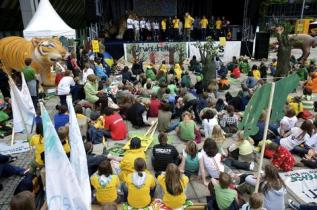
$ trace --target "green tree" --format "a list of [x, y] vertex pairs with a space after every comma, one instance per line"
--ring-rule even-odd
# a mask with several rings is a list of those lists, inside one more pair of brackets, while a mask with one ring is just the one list
[[216, 76], [216, 71], [215, 58], [219, 53], [219, 45], [216, 45], [211, 37], [207, 37], [205, 45], [200, 42], [198, 42], [194, 45], [199, 49], [200, 57], [201, 55], [201, 60], [203, 71], [203, 85], [206, 90], [209, 87], [213, 89], [215, 92], [217, 83]]
[[275, 28], [275, 35], [277, 38], [278, 43], [277, 62], [277, 68], [276, 72], [274, 76], [277, 77], [282, 77], [287, 76], [290, 70], [290, 64], [291, 50], [294, 42], [294, 38], [295, 36], [290, 37], [289, 35], [293, 28], [291, 24], [287, 22], [282, 22], [284, 23], [277, 24]]

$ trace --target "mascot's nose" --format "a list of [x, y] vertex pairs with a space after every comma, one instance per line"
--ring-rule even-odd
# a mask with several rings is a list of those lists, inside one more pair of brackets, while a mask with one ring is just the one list
[[65, 57], [67, 53], [66, 51], [65, 51], [61, 53], [62, 57], [62, 58], [66, 58]]

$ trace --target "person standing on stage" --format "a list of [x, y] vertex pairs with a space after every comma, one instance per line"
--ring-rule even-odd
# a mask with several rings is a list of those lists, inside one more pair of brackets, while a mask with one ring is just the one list
[[174, 40], [178, 40], [179, 36], [179, 24], [180, 20], [176, 17], [178, 16], [175, 16], [172, 22], [173, 24], [173, 38]]
[[222, 27], [222, 22], [220, 18], [221, 17], [217, 17], [216, 24], [215, 22], [216, 30], [216, 39], [219, 39], [220, 35], [221, 37]]
[[140, 42], [140, 24], [139, 19], [136, 15], [133, 22], [134, 30], [134, 41], [138, 42], [139, 40]]
[[147, 35], [146, 30], [146, 21], [144, 17], [142, 17], [142, 19], [140, 21], [140, 35], [141, 41], [145, 41], [146, 39], [146, 33]]
[[152, 26], [150, 21], [149, 18], [146, 22], [146, 40], [150, 41], [152, 36]]
[[166, 18], [163, 18], [161, 22], [161, 39], [162, 41], [166, 41], [166, 33], [167, 23]]
[[204, 42], [206, 39], [206, 32], [208, 24], [208, 18], [207, 20], [206, 16], [202, 16], [204, 17], [200, 20], [201, 34], [201, 38]]
[[159, 41], [159, 22], [155, 19], [152, 23], [153, 33], [153, 37], [154, 41]]
[[193, 27], [194, 18], [191, 17], [188, 12], [185, 13], [184, 22], [184, 38], [185, 42], [186, 40], [190, 41], [190, 36], [192, 25]]
[[127, 20], [127, 25], [128, 41], [131, 42], [132, 42], [134, 37], [133, 32], [134, 25], [134, 21], [132, 15], [129, 15], [128, 19]]

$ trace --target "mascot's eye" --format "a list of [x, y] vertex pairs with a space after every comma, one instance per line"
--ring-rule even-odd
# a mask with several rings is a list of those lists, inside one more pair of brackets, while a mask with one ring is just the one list
[[53, 44], [47, 44], [43, 46], [46, 46], [44, 47], [51, 48], [55, 48], [55, 45]]

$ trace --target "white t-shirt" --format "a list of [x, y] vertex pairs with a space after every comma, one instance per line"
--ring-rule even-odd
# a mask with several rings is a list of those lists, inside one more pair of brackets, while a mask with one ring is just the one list
[[127, 20], [127, 29], [133, 29], [134, 21], [133, 19], [129, 18]]
[[221, 155], [222, 154], [218, 153], [213, 157], [210, 157], [206, 154], [204, 150], [202, 150], [202, 156], [205, 168], [208, 174], [213, 178], [219, 178], [219, 176], [220, 172], [224, 172], [224, 166], [221, 162]]
[[159, 23], [157, 22], [153, 22], [152, 24], [153, 26], [154, 31], [155, 30], [159, 30]]
[[315, 133], [315, 134], [310, 137], [312, 138], [310, 138], [306, 141], [306, 145], [310, 147], [316, 152], [317, 152], [317, 133]]
[[151, 29], [151, 24], [148, 20], [148, 22], [146, 22], [146, 29], [150, 31]]
[[280, 134], [280, 129], [283, 128], [286, 132], [290, 130], [290, 129], [294, 127], [298, 120], [296, 116], [294, 116], [290, 118], [286, 116], [284, 116], [280, 122], [280, 128], [279, 126], [278, 131]]
[[140, 28], [140, 22], [138, 20], [134, 20], [133, 22], [134, 28], [135, 30], [139, 30]]
[[88, 75], [94, 74], [94, 73], [93, 69], [89, 68], [85, 71], [87, 72], [83, 71], [83, 75], [82, 82], [85, 83], [86, 83]]
[[214, 126], [218, 124], [218, 122], [215, 116], [213, 119], [208, 119], [210, 120], [204, 119], [202, 122], [203, 127], [205, 135], [205, 138], [208, 138], [212, 136], [213, 128]]
[[141, 20], [140, 23], [140, 28], [143, 29], [144, 29], [146, 25], [146, 21], [145, 20]]
[[70, 92], [70, 86], [74, 86], [75, 85], [75, 81], [74, 81], [73, 77], [69, 76], [64, 76], [66, 77], [63, 77], [60, 81], [58, 85], [57, 90], [58, 95], [68, 95]]
[[286, 137], [281, 139], [280, 141], [280, 145], [283, 146], [290, 151], [291, 150], [295, 147], [299, 145], [308, 140], [309, 140], [310, 137], [309, 134], [306, 133], [303, 137], [299, 139], [299, 136], [302, 134], [303, 130], [297, 127], [293, 127], [290, 131], [291, 131], [291, 133], [290, 135]]

